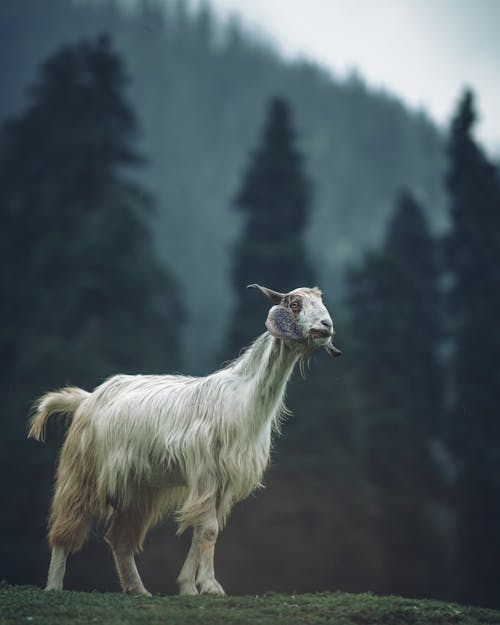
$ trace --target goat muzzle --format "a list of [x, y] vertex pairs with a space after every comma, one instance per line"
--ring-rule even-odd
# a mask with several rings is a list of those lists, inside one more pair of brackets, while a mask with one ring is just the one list
[[312, 329], [308, 332], [308, 336], [312, 339], [331, 339], [333, 333], [329, 330], [323, 329]]

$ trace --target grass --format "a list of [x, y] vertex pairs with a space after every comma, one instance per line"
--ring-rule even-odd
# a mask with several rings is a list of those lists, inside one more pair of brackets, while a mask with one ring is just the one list
[[383, 597], [367, 594], [325, 593], [297, 595], [268, 594], [259, 596], [207, 597], [130, 597], [115, 593], [44, 592], [36, 587], [3, 585], [0, 589], [0, 625], [76, 625], [97, 623], [107, 625], [234, 625], [426, 625], [500, 625], [500, 612], [486, 609], [469, 607], [429, 600], [415, 600], [389, 596]]

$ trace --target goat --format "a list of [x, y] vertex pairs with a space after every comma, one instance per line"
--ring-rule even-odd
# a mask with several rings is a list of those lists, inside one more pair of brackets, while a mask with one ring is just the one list
[[279, 431], [280, 418], [286, 411], [284, 403], [285, 387], [296, 362], [315, 347], [323, 346], [332, 357], [342, 353], [330, 342], [334, 333], [331, 319], [318, 288], [299, 288], [287, 293], [280, 293], [255, 284], [248, 287], [259, 289], [272, 303], [266, 322], [267, 331], [255, 340], [242, 355], [224, 368], [202, 378], [174, 375], [114, 375], [90, 393], [74, 386], [45, 394], [36, 402], [28, 436], [43, 442], [46, 420], [53, 414], [66, 414], [70, 423], [60, 455], [49, 521], [48, 539], [51, 555], [46, 590], [62, 590], [67, 556], [83, 547], [91, 521], [102, 522], [106, 528], [105, 539], [110, 545], [123, 592], [148, 596], [135, 564], [134, 555], [141, 547], [147, 531], [165, 514], [175, 511], [179, 525], [178, 534], [193, 526], [192, 544], [177, 580], [180, 594], [225, 594], [214, 574], [214, 550], [217, 537], [233, 504], [246, 497], [259, 486], [269, 458], [272, 432]]

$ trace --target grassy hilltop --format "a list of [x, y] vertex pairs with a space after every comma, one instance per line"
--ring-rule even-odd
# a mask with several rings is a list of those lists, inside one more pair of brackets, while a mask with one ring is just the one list
[[53, 625], [99, 623], [110, 625], [142, 624], [147, 625], [163, 624], [182, 625], [193, 624], [214, 625], [223, 624], [296, 625], [328, 624], [343, 625], [431, 625], [500, 625], [500, 612], [479, 608], [468, 607], [436, 601], [405, 599], [397, 597], [380, 597], [369, 594], [325, 593], [297, 595], [268, 594], [260, 596], [208, 597], [156, 597], [152, 598], [130, 597], [115, 593], [87, 593], [67, 591], [60, 593], [46, 593], [35, 587], [5, 585], [0, 590], [0, 625]]

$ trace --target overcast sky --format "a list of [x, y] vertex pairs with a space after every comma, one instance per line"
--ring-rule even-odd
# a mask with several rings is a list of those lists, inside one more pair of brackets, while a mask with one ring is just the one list
[[[287, 58], [306, 57], [330, 68], [333, 74], [343, 77], [355, 67], [370, 86], [383, 88], [399, 96], [414, 108], [424, 108], [439, 125], [447, 124], [462, 89], [467, 84], [475, 89], [480, 117], [476, 135], [496, 156], [500, 156], [500, 0], [210, 0], [218, 14], [240, 13], [243, 22], [253, 30], [261, 30]], [[192, 0], [194, 6], [201, 0]]]

